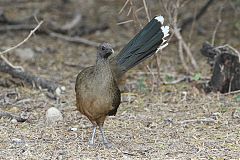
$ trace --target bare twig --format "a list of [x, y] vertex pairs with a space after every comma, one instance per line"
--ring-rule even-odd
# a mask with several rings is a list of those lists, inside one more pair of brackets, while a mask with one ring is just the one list
[[190, 81], [191, 79], [191, 77], [185, 76], [183, 77], [182, 77], [173, 81], [169, 82], [163, 82], [164, 85], [171, 85], [180, 83], [186, 81]]
[[62, 27], [63, 30], [70, 30], [77, 26], [78, 24], [79, 26], [79, 22], [80, 23], [82, 19], [82, 15], [80, 13], [76, 13], [76, 14], [72, 20], [64, 25]]
[[150, 20], [150, 18], [147, 5], [145, 0], [143, 0], [143, 2], [145, 10], [148, 20], [149, 22]]
[[81, 14], [77, 12], [71, 20], [66, 22], [64, 25], [61, 25], [56, 22], [52, 21], [49, 21], [48, 24], [50, 24], [50, 29], [51, 27], [53, 31], [57, 32], [61, 32], [61, 33], [72, 30], [77, 26], [79, 25], [82, 19], [82, 15]]
[[5, 61], [6, 64], [12, 68], [18, 70], [24, 71], [24, 68], [21, 66], [15, 66], [9, 61], [8, 61], [7, 57], [6, 59], [3, 55], [0, 55], [0, 57], [1, 57], [3, 61]]
[[186, 53], [190, 59], [192, 66], [193, 64], [194, 69], [198, 69], [198, 66], [196, 60], [195, 60], [189, 47], [188, 46], [180, 33], [179, 29], [175, 26], [174, 29], [174, 33], [178, 40], [181, 41], [181, 44]]
[[26, 72], [24, 72], [24, 69], [20, 66], [14, 66], [2, 55], [9, 52], [15, 49], [23, 44], [36, 32], [43, 22], [44, 21], [40, 21], [36, 27], [32, 30], [30, 32], [28, 36], [22, 41], [16, 45], [5, 50], [1, 52], [0, 53], [0, 57], [1, 57], [3, 61], [1, 62], [0, 63], [0, 70], [1, 72], [5, 72], [12, 75], [14, 77], [16, 77], [26, 81], [26, 82], [38, 87], [39, 88], [46, 88], [50, 91], [56, 93], [58, 96], [63, 90], [64, 92], [65, 88], [66, 87], [60, 86], [52, 82], [32, 75]]
[[[218, 50], [218, 49], [227, 47], [228, 48], [234, 52], [233, 54], [236, 54], [238, 56], [239, 60], [240, 63], [240, 52], [236, 49], [230, 45], [228, 44], [226, 44], [222, 46], [213, 47]], [[213, 46], [213, 45], [212, 44], [212, 46]]]
[[137, 10], [135, 5], [134, 4], [133, 0], [128, 0], [130, 1], [130, 5], [132, 9], [132, 14], [134, 22], [138, 22], [134, 24], [137, 25], [137, 24], [140, 25], [140, 28], [144, 28], [143, 27], [142, 23], [141, 23], [139, 18], [137, 14]]
[[1, 52], [0, 53], [0, 57], [10, 66], [15, 69], [19, 69], [23, 71], [23, 68], [20, 66], [15, 66], [10, 63], [3, 55], [4, 54], [10, 52], [10, 51], [15, 49], [25, 43], [35, 32], [41, 25], [43, 22], [42, 20], [34, 29], [30, 31], [29, 35], [22, 41], [16, 45], [5, 50]]
[[219, 20], [216, 25], [213, 33], [212, 38], [211, 44], [214, 45], [216, 34], [217, 31], [221, 23], [221, 20]]
[[227, 47], [233, 51], [237, 54], [239, 59], [239, 64], [240, 62], [240, 52], [236, 49], [230, 45], [228, 44], [227, 44], [222, 47]]
[[39, 21], [39, 24], [32, 30], [31, 31], [29, 35], [22, 41], [16, 45], [5, 50], [1, 52], [0, 51], [0, 55], [2, 55], [10, 51], [15, 49], [25, 43], [32, 35], [41, 25], [43, 22], [42, 20], [40, 23]]
[[211, 45], [214, 46], [215, 39], [217, 31], [222, 21], [221, 16], [223, 10], [223, 6], [221, 6], [220, 10], [219, 8], [218, 17], [218, 21], [216, 25], [212, 36], [212, 40]]
[[[161, 61], [160, 56], [162, 54], [158, 55], [160, 54], [155, 54], [157, 66], [157, 74], [158, 72], [157, 77], [157, 84], [158, 90], [160, 88], [161, 76], [160, 69], [160, 65]], [[162, 52], [162, 51], [163, 50], [159, 51]]]
[[141, 8], [136, 9], [136, 13], [140, 12], [143, 8], [144, 10], [144, 7], [139, 7]]
[[183, 20], [183, 21], [180, 26], [181, 30], [181, 32], [185, 30], [186, 26], [190, 24], [195, 21], [196, 21], [202, 17], [209, 7], [213, 2], [215, 0], [208, 0], [203, 6], [197, 13], [196, 16], [187, 18], [188, 19]]
[[[157, 84], [157, 87], [159, 90], [160, 86], [160, 63], [159, 56], [158, 54], [154, 54], [156, 55], [155, 57], [157, 65], [157, 70], [158, 72], [157, 79], [154, 74], [152, 74], [153, 78], [152, 88], [151, 93], [153, 93], [154, 89], [154, 80]], [[151, 19], [150, 18], [150, 17], [148, 9], [146, 2], [146, 0], [143, 0], [144, 7], [147, 17], [149, 23]], [[152, 73], [153, 73], [148, 65], [147, 66], [148, 70]]]
[[117, 25], [120, 25], [132, 22], [134, 22], [134, 20], [129, 20], [125, 21], [117, 23]]
[[127, 15], [128, 16], [129, 16], [132, 10], [132, 7], [130, 7], [128, 12]]
[[232, 83], [234, 76], [231, 76], [231, 79], [230, 79], [228, 92], [231, 92], [232, 84]]
[[122, 13], [124, 9], [127, 5], [129, 1], [130, 0], [126, 0], [125, 4], [123, 6], [119, 12], [120, 15]]
[[[181, 79], [190, 80], [188, 81], [193, 81], [193, 78], [191, 76], [179, 75], [167, 73], [161, 73], [162, 77], [161, 75], [161, 79], [164, 79], [164, 77], [169, 76], [174, 77], [172, 78], [177, 79], [176, 81], [180, 80]], [[133, 75], [142, 76], [146, 76], [151, 75], [153, 74], [157, 76], [158, 74], [158, 72], [152, 72], [154, 71], [150, 72], [142, 72], [141, 71], [132, 73]], [[210, 80], [210, 77], [201, 77], [201, 80]], [[163, 82], [164, 85], [165, 83], [168, 84], [167, 82]]]
[[194, 69], [198, 69], [198, 66], [196, 61], [193, 56], [191, 51], [187, 44], [184, 40], [181, 34], [179, 29], [178, 28], [177, 24], [178, 18], [177, 20], [178, 14], [178, 10], [180, 5], [180, 1], [178, 0], [177, 1], [177, 3], [175, 5], [173, 9], [173, 14], [172, 12], [171, 14], [169, 10], [168, 13], [169, 19], [170, 19], [173, 26], [174, 34], [178, 40], [179, 42], [180, 40], [179, 45], [179, 47], [181, 59], [184, 66], [184, 70], [185, 68], [187, 72], [190, 73], [190, 71], [187, 66], [185, 62], [184, 60], [183, 62], [184, 57], [183, 59], [183, 52], [184, 50], [190, 59], [192, 66], [193, 64]]
[[222, 95], [227, 95], [236, 94], [240, 93], [240, 90], [235, 90], [237, 91], [233, 91], [225, 93]]
[[178, 124], [182, 124], [180, 125], [191, 123], [215, 123], [218, 121], [212, 118], [203, 118], [201, 119], [195, 119], [185, 120], [178, 122], [176, 123]]
[[179, 43], [179, 47], [178, 50], [179, 48], [179, 53], [180, 59], [184, 68], [188, 74], [189, 73], [192, 74], [191, 70], [190, 70], [185, 61], [183, 52], [182, 43], [181, 41], [177, 42]]
[[156, 82], [156, 78], [149, 66], [147, 64], [147, 68], [152, 75], [153, 79], [152, 82], [152, 86], [151, 93], [155, 92], [154, 91], [154, 83]]

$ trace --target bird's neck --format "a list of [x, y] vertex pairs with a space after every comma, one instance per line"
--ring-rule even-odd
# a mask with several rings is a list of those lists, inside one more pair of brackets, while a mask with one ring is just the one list
[[97, 57], [96, 64], [96, 69], [104, 67], [104, 68], [108, 66], [109, 66], [109, 60], [101, 57]]
[[98, 76], [96, 77], [101, 78], [107, 81], [107, 80], [111, 80], [113, 76], [112, 73], [109, 61], [108, 59], [101, 58], [97, 57], [95, 69], [95, 76]]

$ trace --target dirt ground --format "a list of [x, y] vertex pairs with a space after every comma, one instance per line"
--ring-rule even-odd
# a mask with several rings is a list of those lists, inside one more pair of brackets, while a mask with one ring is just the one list
[[[153, 77], [145, 65], [140, 65], [126, 74], [125, 86], [122, 91], [123, 100], [115, 117], [109, 117], [105, 123], [105, 131], [109, 140], [114, 146], [110, 149], [105, 148], [101, 142], [101, 138], [97, 132], [96, 147], [88, 146], [88, 140], [92, 132], [91, 123], [76, 110], [74, 86], [76, 77], [83, 67], [89, 66], [95, 63], [96, 48], [54, 38], [44, 34], [36, 34], [19, 48], [31, 48], [34, 52], [33, 58], [24, 59], [15, 52], [7, 53], [7, 58], [15, 65], [20, 65], [27, 71], [65, 86], [66, 90], [57, 101], [49, 98], [47, 90], [37, 90], [28, 85], [13, 85], [9, 87], [0, 86], [0, 109], [18, 115], [22, 112], [26, 112], [31, 115], [25, 123], [14, 123], [8, 118], [0, 118], [0, 159], [139, 159], [240, 159], [240, 94], [224, 95], [217, 93], [204, 94], [194, 87], [195, 82], [185, 82], [172, 85], [162, 85], [158, 88]], [[118, 22], [129, 20], [126, 9], [122, 14], [118, 14], [125, 1], [97, 1], [91, 0], [87, 2], [83, 0], [49, 1], [35, 1], [21, 0], [8, 2], [1, 0], [0, 4], [10, 19], [19, 19], [33, 13], [37, 8], [45, 19], [54, 20], [62, 24], [71, 16], [72, 12], [77, 10], [83, 14], [85, 26], [93, 26], [99, 23], [106, 23], [110, 25], [109, 29], [82, 36], [90, 40], [98, 42], [106, 41], [114, 44], [116, 53], [128, 42], [139, 29], [131, 23], [124, 25], [117, 25]], [[204, 77], [210, 77], [210, 70], [205, 58], [201, 56], [199, 49], [204, 41], [211, 41], [213, 32], [218, 21], [217, 16], [220, 7], [224, 3], [219, 1], [212, 4], [205, 15], [195, 25], [200, 27], [205, 32], [201, 32], [194, 28], [190, 35], [190, 27], [183, 34], [191, 48], [200, 68], [196, 73], [200, 73]], [[240, 51], [240, 23], [239, 19], [240, 13], [240, 4], [238, 0], [226, 1], [222, 22], [216, 34], [216, 45], [222, 45], [228, 43]], [[177, 50], [178, 43], [173, 40], [161, 55], [161, 81], [182, 77], [185, 73], [179, 58], [179, 54]], [[1, 49], [7, 48], [20, 42], [30, 32], [21, 30], [1, 32], [0, 39]], [[64, 120], [54, 125], [47, 125], [45, 115], [49, 107], [56, 107], [62, 112]], [[151, 16], [164, 13], [158, 0], [148, 1]], [[154, 57], [146, 61], [153, 72], [157, 72]], [[194, 8], [191, 4], [189, 8], [183, 9], [184, 16], [189, 16]], [[143, 25], [147, 21], [144, 10], [140, 15]], [[0, 73], [0, 79], [12, 79], [8, 74]], [[197, 3], [196, 6], [200, 6], [204, 3]], [[71, 128], [78, 128], [72, 132]]]

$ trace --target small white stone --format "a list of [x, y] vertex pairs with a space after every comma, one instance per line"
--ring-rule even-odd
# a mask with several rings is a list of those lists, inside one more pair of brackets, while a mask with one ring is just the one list
[[52, 107], [48, 109], [46, 113], [46, 122], [49, 123], [54, 123], [58, 121], [62, 121], [63, 119], [62, 113], [56, 108], [54, 107]]
[[59, 96], [60, 96], [61, 92], [61, 89], [58, 87], [55, 91], [56, 95]]
[[70, 131], [77, 131], [77, 128], [70, 128]]
[[16, 143], [21, 143], [23, 141], [21, 139], [17, 138], [13, 138], [12, 141]]
[[238, 109], [237, 109], [232, 113], [232, 117], [235, 119], [240, 119], [240, 110]]
[[64, 91], [66, 90], [66, 87], [65, 86], [61, 86], [61, 90]]
[[29, 112], [22, 112], [20, 116], [22, 119], [27, 120], [29, 118], [30, 114]]
[[162, 16], [158, 16], [154, 18], [163, 25], [164, 21], [164, 17]]
[[15, 118], [11, 120], [11, 123], [15, 123], [13, 124], [17, 123], [17, 121]]

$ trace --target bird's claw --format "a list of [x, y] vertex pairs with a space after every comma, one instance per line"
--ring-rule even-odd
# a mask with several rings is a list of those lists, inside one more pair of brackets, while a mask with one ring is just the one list
[[92, 147], [94, 147], [95, 146], [93, 141], [91, 140], [90, 139], [88, 145]]
[[104, 144], [106, 148], [112, 148], [112, 144], [108, 142], [103, 142], [103, 144]]

